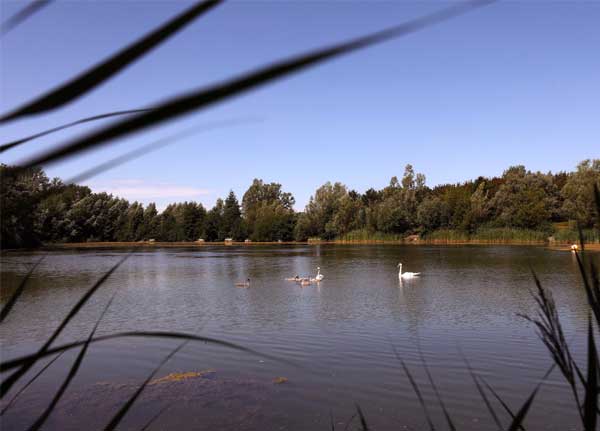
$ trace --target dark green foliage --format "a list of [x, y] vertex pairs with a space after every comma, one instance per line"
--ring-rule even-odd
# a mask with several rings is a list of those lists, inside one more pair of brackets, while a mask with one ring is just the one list
[[238, 241], [245, 239], [246, 231], [241, 215], [241, 211], [239, 203], [233, 191], [230, 192], [224, 203], [221, 222], [221, 232], [226, 238], [230, 238]]
[[296, 228], [296, 239], [303, 240], [315, 236], [319, 236], [325, 239], [333, 239], [342, 233], [336, 222], [335, 217], [339, 210], [343, 200], [348, 195], [347, 187], [340, 183], [332, 184], [328, 182], [317, 190], [314, 196], [310, 200], [304, 211], [300, 216]]
[[183, 202], [185, 203], [172, 204], [167, 207], [159, 217], [154, 204], [150, 204], [147, 209], [148, 214], [145, 214], [143, 233], [139, 239], [155, 239], [172, 242], [181, 241], [195, 241], [204, 235], [207, 215], [203, 205], [195, 202]]
[[539, 229], [549, 222], [559, 210], [559, 191], [553, 182], [552, 174], [533, 173], [526, 170], [524, 166], [514, 166], [505, 171], [503, 177], [504, 182], [489, 204], [495, 214], [497, 222], [503, 226], [530, 229]]
[[205, 239], [208, 241], [212, 241], [223, 240], [225, 237], [224, 233], [222, 230], [222, 223], [223, 211], [224, 203], [222, 199], [218, 199], [215, 205], [207, 214], [205, 228]]
[[244, 219], [247, 227], [249, 238], [254, 241], [261, 241], [292, 240], [295, 223], [295, 214], [293, 208], [295, 201], [294, 197], [289, 193], [283, 192], [281, 184], [275, 183], [265, 184], [261, 179], [254, 179], [252, 184], [242, 198], [242, 207]]
[[1, 233], [0, 244], [2, 248], [32, 247], [38, 244], [39, 240], [34, 233], [35, 218], [32, 209], [39, 204], [40, 194], [45, 192], [50, 186], [48, 179], [38, 167], [18, 174], [11, 168], [0, 164], [0, 208], [2, 212], [0, 219], [0, 229]]
[[578, 164], [576, 172], [567, 176], [564, 186], [561, 191], [561, 195], [564, 200], [562, 209], [569, 218], [578, 221], [582, 227], [592, 227], [600, 215], [596, 209], [596, 201], [594, 198], [594, 186], [599, 187], [600, 183], [600, 159], [589, 160], [589, 159]]
[[322, 239], [399, 239], [411, 234], [422, 234], [431, 239], [454, 240], [473, 238], [486, 241], [545, 241], [551, 234], [559, 241], [572, 241], [578, 238], [576, 223], [583, 227], [586, 241], [598, 241], [595, 226], [598, 215], [594, 205], [594, 185], [600, 184], [600, 160], [588, 160], [579, 164], [575, 172], [554, 174], [527, 171], [523, 166], [510, 167], [501, 177], [489, 178], [482, 177], [459, 184], [447, 184], [430, 188], [425, 185], [425, 176], [407, 165], [402, 179], [393, 176], [388, 186], [379, 190], [369, 189], [363, 194], [350, 190], [342, 183], [327, 183], [317, 189], [302, 213], [294, 210], [295, 199], [290, 193], [284, 192], [281, 184], [255, 179], [244, 194], [240, 205], [232, 190], [225, 200], [219, 198], [210, 212], [197, 202], [173, 203], [159, 213], [152, 202], [145, 208], [138, 202], [133, 203], [105, 193], [92, 193], [88, 187], [64, 183], [58, 179], [51, 180], [38, 168], [18, 171], [3, 165], [0, 169], [2, 184], [0, 199], [1, 206], [2, 248], [32, 247], [44, 243], [100, 241], [139, 241], [152, 239], [170, 242], [205, 240], [221, 242], [225, 239], [263, 241]]

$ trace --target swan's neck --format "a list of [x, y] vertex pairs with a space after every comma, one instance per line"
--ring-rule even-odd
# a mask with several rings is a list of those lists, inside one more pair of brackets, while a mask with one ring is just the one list
[[402, 264], [400, 264], [399, 267], [399, 274], [402, 274]]

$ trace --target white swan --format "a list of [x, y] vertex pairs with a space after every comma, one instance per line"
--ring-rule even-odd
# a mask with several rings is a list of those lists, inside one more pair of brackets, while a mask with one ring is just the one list
[[323, 280], [324, 276], [320, 273], [320, 267], [317, 267], [317, 274], [314, 280], [318, 282]]
[[250, 285], [250, 278], [247, 279], [247, 280], [243, 282], [239, 282], [235, 283], [235, 286], [238, 287], [249, 287]]
[[420, 272], [414, 273], [416, 272], [408, 272], [402, 273], [402, 263], [400, 263], [398, 264], [399, 272], [398, 274], [399, 280], [416, 277], [420, 275]]

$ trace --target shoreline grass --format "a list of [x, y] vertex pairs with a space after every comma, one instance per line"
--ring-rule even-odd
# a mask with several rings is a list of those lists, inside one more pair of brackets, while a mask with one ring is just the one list
[[[22, 249], [3, 249], [0, 254], [16, 251], [20, 252], [33, 251], [48, 251], [66, 249], [96, 249], [119, 248], [179, 248], [183, 247], [194, 248], [217, 246], [237, 246], [254, 247], [278, 245], [343, 245], [347, 244], [358, 245], [371, 245], [375, 244], [392, 245], [409, 245], [413, 246], [426, 245], [450, 245], [454, 246], [469, 245], [542, 246], [560, 250], [570, 250], [570, 245], [578, 243], [569, 236], [557, 238], [553, 241], [533, 237], [529, 239], [525, 238], [518, 239], [508, 236], [495, 238], [491, 235], [471, 236], [457, 232], [447, 231], [414, 239], [385, 237], [385, 235], [370, 238], [344, 237], [332, 240], [289, 241], [279, 242], [189, 242], [184, 241], [178, 242], [150, 242], [146, 241], [130, 242], [81, 242], [44, 244], [38, 248]], [[586, 249], [591, 251], [600, 250], [600, 241], [586, 242]]]

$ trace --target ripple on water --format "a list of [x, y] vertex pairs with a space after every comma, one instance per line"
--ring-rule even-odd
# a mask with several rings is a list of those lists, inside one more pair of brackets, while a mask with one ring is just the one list
[[[100, 325], [99, 334], [136, 330], [182, 331], [202, 334], [236, 343], [290, 361], [295, 365], [213, 345], [191, 342], [159, 374], [216, 369], [216, 378], [149, 388], [128, 420], [128, 427], [137, 428], [168, 400], [174, 402], [157, 424], [167, 429], [196, 426], [200, 429], [263, 429], [278, 426], [297, 430], [328, 427], [330, 409], [336, 422], [344, 423], [354, 414], [354, 403], [359, 402], [374, 429], [423, 429], [424, 415], [393, 349], [406, 364], [422, 392], [437, 426], [443, 427], [443, 415], [424, 368], [418, 346], [448, 408], [461, 430], [495, 430], [458, 350], [464, 352], [474, 370], [496, 389], [511, 406], [521, 405], [551, 363], [532, 326], [517, 315], [534, 313], [530, 267], [534, 267], [544, 284], [552, 289], [577, 358], [584, 358], [585, 346], [577, 335], [585, 332], [586, 309], [575, 263], [570, 255], [533, 247], [413, 247], [390, 246], [212, 247], [153, 250], [133, 254], [67, 327], [59, 342], [85, 338], [114, 289], [118, 296]], [[14, 310], [0, 328], [3, 357], [12, 357], [38, 348], [89, 286], [124, 254], [118, 251], [100, 252], [86, 249], [53, 251], [44, 259]], [[131, 339], [94, 344], [49, 429], [73, 429], [108, 416], [175, 345], [172, 341]], [[565, 430], [575, 422], [570, 394], [556, 371], [544, 385], [528, 418], [533, 429]], [[75, 357], [70, 353], [59, 360], [2, 424], [4, 429], [21, 429], [26, 419], [44, 406]], [[21, 253], [2, 256], [2, 300], [12, 291], [38, 254]], [[284, 279], [293, 275], [312, 275], [320, 265], [326, 280], [305, 288]], [[399, 285], [396, 266], [402, 260], [407, 270], [423, 272], [421, 278]], [[251, 278], [249, 289], [235, 289], [235, 281]], [[272, 385], [275, 377], [286, 377], [287, 384]]]

